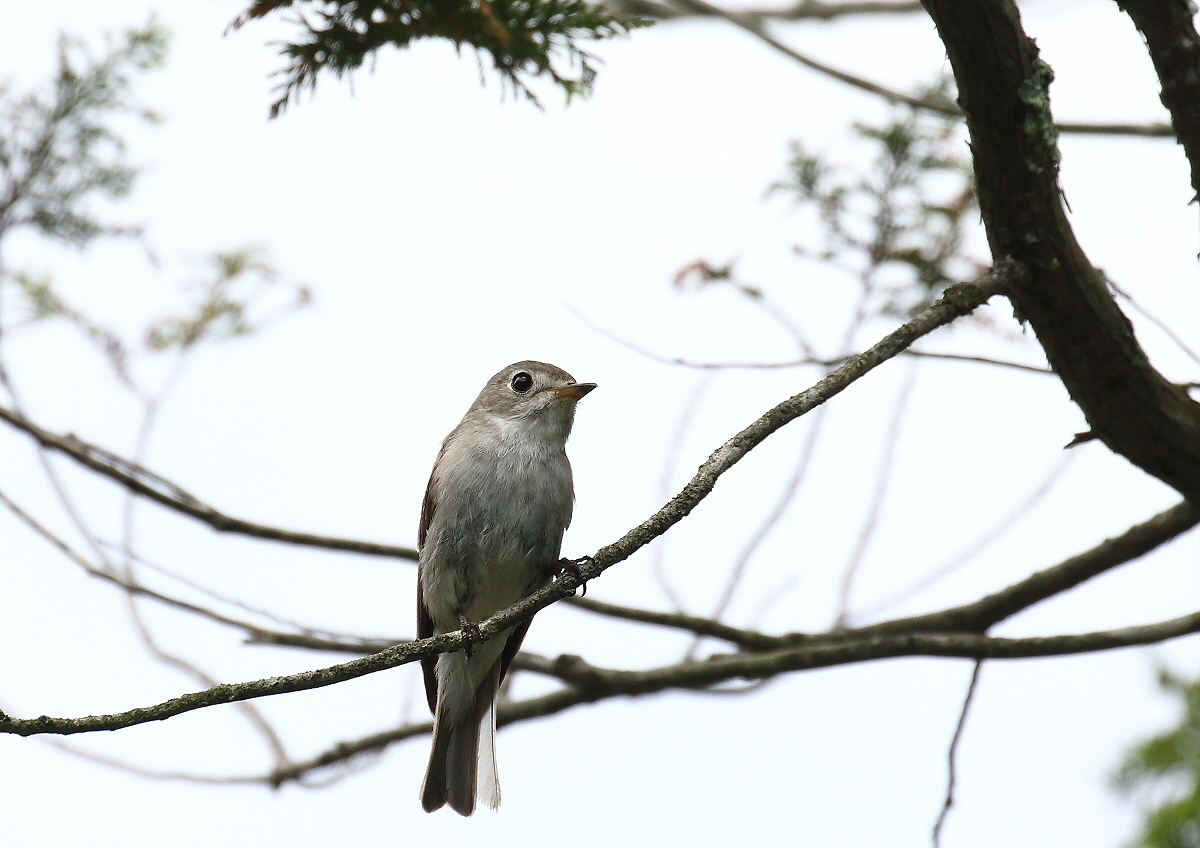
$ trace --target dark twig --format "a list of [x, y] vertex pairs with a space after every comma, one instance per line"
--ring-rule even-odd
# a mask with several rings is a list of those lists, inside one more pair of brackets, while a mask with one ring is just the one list
[[956, 781], [956, 756], [959, 743], [976, 688], [983, 661], [978, 659], [974, 665], [972, 675], [948, 752], [948, 776], [945, 800], [934, 825], [932, 833], [932, 848], [940, 848], [942, 827], [949, 812], [954, 803], [954, 796]]

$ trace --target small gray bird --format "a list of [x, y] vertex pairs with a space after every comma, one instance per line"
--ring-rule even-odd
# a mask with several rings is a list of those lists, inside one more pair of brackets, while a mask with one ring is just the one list
[[468, 640], [466, 651], [442, 654], [422, 661], [428, 704], [435, 717], [431, 755], [421, 794], [424, 810], [433, 811], [447, 803], [464, 817], [473, 814], [478, 794], [492, 808], [499, 806], [500, 794], [495, 755], [495, 703], [497, 691], [528, 629], [528, 621], [478, 645], [469, 640], [476, 623], [541, 589], [559, 570], [560, 543], [572, 517], [574, 494], [571, 468], [565, 450], [578, 401], [597, 385], [577, 382], [566, 371], [546, 363], [525, 360], [506, 367], [489, 380], [458, 426], [446, 437], [433, 469], [424, 498], [418, 538], [417, 634], [421, 638], [462, 629]]

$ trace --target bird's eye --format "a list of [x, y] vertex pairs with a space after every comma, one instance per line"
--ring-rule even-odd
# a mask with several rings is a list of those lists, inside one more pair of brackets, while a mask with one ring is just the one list
[[515, 392], [519, 394], [525, 394], [529, 392], [533, 385], [533, 378], [526, 372], [522, 371], [517, 373], [512, 377], [510, 385]]

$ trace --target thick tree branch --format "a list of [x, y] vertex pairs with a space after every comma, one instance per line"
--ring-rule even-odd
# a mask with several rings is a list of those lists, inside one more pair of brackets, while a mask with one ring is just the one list
[[1192, 188], [1200, 196], [1200, 38], [1194, 26], [1195, 4], [1189, 0], [1117, 0], [1118, 4], [1130, 17], [1144, 38], [1161, 85], [1160, 99], [1171, 115], [1175, 136], [1184, 149], [1190, 165]]
[[1062, 206], [1058, 181], [1057, 131], [1051, 117], [1048, 94], [1052, 73], [1024, 32], [1013, 0], [924, 0], [947, 49], [970, 133], [980, 207], [994, 259], [1010, 258], [1027, 265], [1031, 273], [1015, 283], [1010, 296], [1020, 316], [1032, 325], [1051, 365], [1085, 415], [1093, 433], [1114, 451], [1191, 499], [1200, 503], [1200, 406], [1153, 368], [1136, 340], [1131, 325], [1077, 243]]
[[417, 560], [417, 551], [408, 548], [287, 530], [260, 524], [229, 516], [202, 502], [178, 485], [137, 464], [71, 435], [56, 434], [35, 424], [16, 411], [0, 406], [0, 419], [31, 436], [42, 447], [65, 455], [87, 468], [118, 483], [133, 493], [206, 524], [218, 532], [237, 534], [297, 545], [344, 551], [368, 555]]

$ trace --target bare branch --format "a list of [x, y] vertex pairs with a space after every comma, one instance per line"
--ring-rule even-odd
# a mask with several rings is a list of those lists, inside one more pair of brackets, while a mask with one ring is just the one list
[[[701, 370], [763, 370], [786, 369], [814, 366], [833, 368], [845, 363], [851, 354], [830, 358], [808, 357], [772, 362], [753, 361], [737, 362], [698, 361], [660, 354], [614, 333], [590, 321], [584, 316], [576, 312], [576, 316], [589, 328], [619, 345], [659, 363]], [[957, 362], [984, 364], [1018, 370], [1043, 375], [1054, 375], [1050, 368], [983, 356], [907, 349], [899, 355], [910, 357]]]
[[801, 483], [806, 477], [826, 420], [825, 409], [819, 409], [814, 414], [813, 420], [802, 444], [799, 457], [781, 492], [737, 557], [712, 613], [712, 618], [717, 621], [723, 618], [731, 602], [749, 563], [761, 545], [782, 518], [793, 501]]
[[933, 613], [888, 621], [823, 635], [792, 633], [776, 636], [741, 629], [697, 617], [617, 607], [589, 599], [575, 599], [570, 602], [579, 606], [591, 606], [595, 612], [687, 631], [724, 640], [750, 651], [770, 650], [789, 644], [812, 644], [815, 640], [839, 638], [850, 640], [863, 638], [879, 632], [954, 631], [980, 632], [1043, 600], [1055, 596], [1107, 571], [1145, 555], [1200, 524], [1200, 508], [1184, 501], [1119, 535], [1104, 541], [1092, 548], [1047, 568], [978, 601]]
[[[601, 691], [600, 682], [607, 679], [604, 670], [590, 666], [579, 657], [560, 657], [557, 663], [565, 669], [574, 665], [584, 686], [571, 686], [538, 697], [500, 704], [497, 721], [501, 726], [557, 714], [578, 705], [625, 694], [646, 694], [662, 690], [647, 685], [643, 678], [637, 679], [637, 692], [624, 692], [613, 689]], [[395, 742], [426, 735], [434, 728], [432, 722], [406, 723], [400, 727], [350, 742], [340, 742], [312, 759], [302, 760], [257, 780], [274, 786], [301, 778], [308, 772], [381, 750]], [[1108, 648], [1119, 648], [1125, 644], [1111, 644], [1112, 633], [1121, 633], [1126, 640], [1133, 637], [1153, 639], [1161, 633], [1176, 633], [1181, 627], [1174, 623], [1151, 625], [1151, 631], [1132, 629], [1084, 637], [1102, 637], [1108, 639]], [[1047, 646], [1043, 639], [989, 639], [985, 637], [973, 637], [985, 643], [1002, 643], [1011, 653], [1017, 643], [1029, 642], [1043, 649]], [[954, 753], [966, 717], [967, 699], [952, 744], [952, 770]], [[1200, 614], [1195, 614], [1183, 629], [1195, 633], [1200, 629]], [[978, 677], [979, 663], [977, 660], [967, 698], [971, 699]], [[688, 662], [675, 667], [704, 667], [705, 662]], [[655, 673], [616, 673], [610, 674], [634, 674], [651, 675]], [[1056, 637], [1074, 639], [1083, 637]]]
[[886, 609], [904, 601], [958, 570], [1007, 533], [1018, 522], [1033, 510], [1060, 479], [1077, 454], [1073, 452], [1064, 452], [1059, 461], [1038, 485], [1020, 504], [999, 520], [989, 529], [954, 556], [928, 572], [916, 581], [859, 613], [860, 619], [874, 617]]
[[[725, 641], [748, 651], [769, 651], [790, 645], [811, 644], [819, 640], [857, 640], [882, 632], [936, 632], [955, 631], [980, 632], [1029, 607], [1154, 550], [1200, 523], [1200, 509], [1184, 501], [1114, 538], [1038, 572], [998, 592], [969, 604], [932, 613], [817, 635], [802, 633], [770, 635], [691, 615], [653, 611], [612, 604], [588, 598], [567, 598], [567, 604], [601, 615], [680, 630]], [[322, 639], [306, 635], [280, 634], [259, 630], [250, 641], [333, 651], [358, 653], [385, 648], [385, 643]]]
[[[479, 624], [478, 636], [485, 641], [575, 591], [579, 586], [636, 552], [686, 516], [715, 486], [717, 479], [779, 428], [819, 406], [923, 336], [969, 312], [1003, 290], [1022, 272], [1017, 266], [1006, 264], [974, 282], [951, 286], [937, 302], [807, 390], [777, 405], [715, 451], [683, 490], [656, 513], [615, 543], [600, 549], [592, 561], [582, 566], [578, 576], [567, 571], [549, 586]], [[462, 647], [462, 633], [456, 632], [389, 648], [377, 654], [335, 666], [294, 675], [235, 684], [224, 684], [148, 707], [114, 715], [55, 720], [46, 717], [24, 721], [0, 715], [0, 733], [73, 733], [116, 729], [170, 717], [209, 706], [330, 685]], [[4, 417], [42, 442], [45, 432], [9, 412]], [[137, 478], [129, 477], [132, 483], [147, 489]], [[52, 446], [62, 445], [62, 439], [54, 437]], [[91, 458], [85, 451], [80, 462]]]
[[[919, 656], [985, 659], [1014, 659], [1070, 655], [1157, 643], [1200, 632], [1200, 612], [1154, 624], [1081, 634], [1011, 639], [968, 633], [889, 632], [852, 640], [838, 639], [837, 634], [805, 644], [762, 653], [725, 655], [641, 671], [610, 670], [592, 666], [579, 657], [566, 655], [554, 661], [555, 676], [570, 681], [571, 687], [530, 701], [514, 713], [501, 710], [501, 723], [557, 712], [575, 704], [593, 702], [620, 695], [643, 695], [673, 689], [699, 689], [734, 680], [762, 680], [787, 672], [821, 668], [880, 659]], [[70, 734], [119, 729], [168, 718], [205, 707], [324, 687], [415, 661], [438, 653], [462, 648], [463, 637], [457, 632], [408, 643], [347, 663], [292, 675], [217, 686], [171, 699], [156, 705], [110, 715], [62, 718], [17, 719], [0, 712], [0, 732], [26, 736], [41, 734]], [[484, 621], [479, 628], [485, 639], [498, 633], [521, 604]]]
[[40, 427], [16, 411], [0, 406], [0, 419], [29, 435], [43, 447], [64, 454], [85, 467], [120, 484], [133, 493], [206, 524], [218, 532], [239, 534], [296, 545], [385, 557], [417, 560], [417, 553], [414, 549], [287, 530], [260, 524], [229, 516], [202, 502], [174, 483], [136, 464], [72, 435], [63, 436]]
[[145, 767], [120, 759], [100, 754], [68, 743], [58, 739], [45, 739], [45, 743], [66, 754], [147, 779], [159, 781], [171, 781], [215, 785], [238, 785], [257, 784], [267, 782], [267, 778], [261, 775], [223, 776], [173, 770], [159, 770]]
[[1036, 573], [1000, 591], [969, 604], [935, 613], [890, 621], [858, 628], [856, 634], [897, 630], [961, 630], [981, 632], [1042, 600], [1055, 596], [1111, 569], [1145, 555], [1200, 523], [1200, 506], [1183, 501], [1175, 506], [1130, 529], [1117, 537], [1106, 540], [1086, 551]]
[[839, 587], [835, 618], [835, 628], [845, 628], [849, 619], [850, 597], [854, 582], [881, 516], [892, 473], [895, 466], [894, 458], [903, 421], [911, 395], [916, 373], [915, 365], [910, 367], [901, 388], [889, 423], [870, 501], [853, 550], [847, 563]]
[[[797, 51], [771, 35], [766, 28], [766, 19], [776, 16], [759, 13], [734, 13], [716, 7], [703, 0], [673, 0], [676, 4], [695, 15], [723, 19], [752, 35], [784, 55], [809, 68], [858, 89], [878, 96], [890, 103], [904, 105], [917, 109], [956, 118], [964, 117], [962, 110], [948, 101], [940, 101], [904, 93], [864, 78], [840, 70]], [[1055, 125], [1060, 132], [1071, 133], [1113, 135], [1129, 135], [1141, 137], [1168, 138], [1175, 136], [1169, 124], [1087, 123], [1063, 123]]]
[[616, 605], [588, 598], [569, 598], [564, 602], [578, 608], [614, 618], [688, 631], [696, 635], [719, 639], [747, 650], [760, 650], [778, 647], [779, 637], [770, 636], [751, 630], [747, 630], [727, 625], [715, 620], [681, 613], [667, 613]]
[[1164, 321], [1160, 319], [1146, 309], [1126, 291], [1121, 288], [1114, 282], [1106, 277], [1107, 283], [1112, 290], [1168, 337], [1180, 351], [1194, 362], [1200, 364], [1200, 356]]
[[980, 208], [993, 258], [1011, 258], [1025, 263], [1029, 276], [1015, 282], [1010, 296], [1019, 316], [1033, 327], [1049, 363], [1087, 419], [1091, 431], [1113, 451], [1186, 496], [1200, 503], [1200, 406], [1154, 368], [1108, 288], [1077, 241], [1064, 208], [1058, 176], [1060, 156], [1048, 92], [1053, 73], [1023, 29], [1014, 0], [924, 0], [947, 50], [967, 117]]
[[262, 697], [324, 687], [411, 662], [451, 649], [462, 647], [461, 634], [454, 633], [397, 646], [373, 655], [337, 665], [284, 677], [266, 678], [242, 683], [220, 684], [200, 692], [188, 693], [149, 707], [139, 708], [116, 714], [62, 719], [46, 717], [24, 720], [0, 714], [0, 731], [25, 736], [44, 733], [71, 734], [104, 730], [116, 730], [153, 721], [160, 721], [195, 710], [219, 704], [235, 703]]
[[940, 848], [941, 840], [941, 831], [947, 816], [954, 803], [954, 795], [956, 780], [956, 757], [958, 745], [964, 728], [966, 719], [976, 690], [979, 676], [982, 666], [982, 660], [977, 660], [975, 664], [948, 753], [948, 777], [946, 795], [943, 805], [935, 822], [932, 833], [932, 842], [933, 848]]
[[[778, 9], [744, 10], [738, 13], [750, 19], [762, 21], [769, 19], [793, 21], [806, 20], [828, 21], [844, 17], [865, 15], [908, 14], [922, 11], [922, 5], [916, 0], [897, 0], [893, 2], [866, 0], [858, 2], [824, 2], [820, 0], [802, 0], [791, 6]], [[666, 21], [708, 16], [699, 10], [679, 7], [654, 0], [607, 0], [606, 5], [628, 15]]]
[[1200, 40], [1194, 24], [1195, 6], [1190, 0], [1118, 0], [1118, 4], [1130, 17], [1144, 38], [1161, 85], [1161, 101], [1171, 114], [1175, 137], [1184, 148], [1191, 168], [1191, 183], [1194, 190], [1200, 195], [1200, 111], [1195, 104], [1200, 103]]

